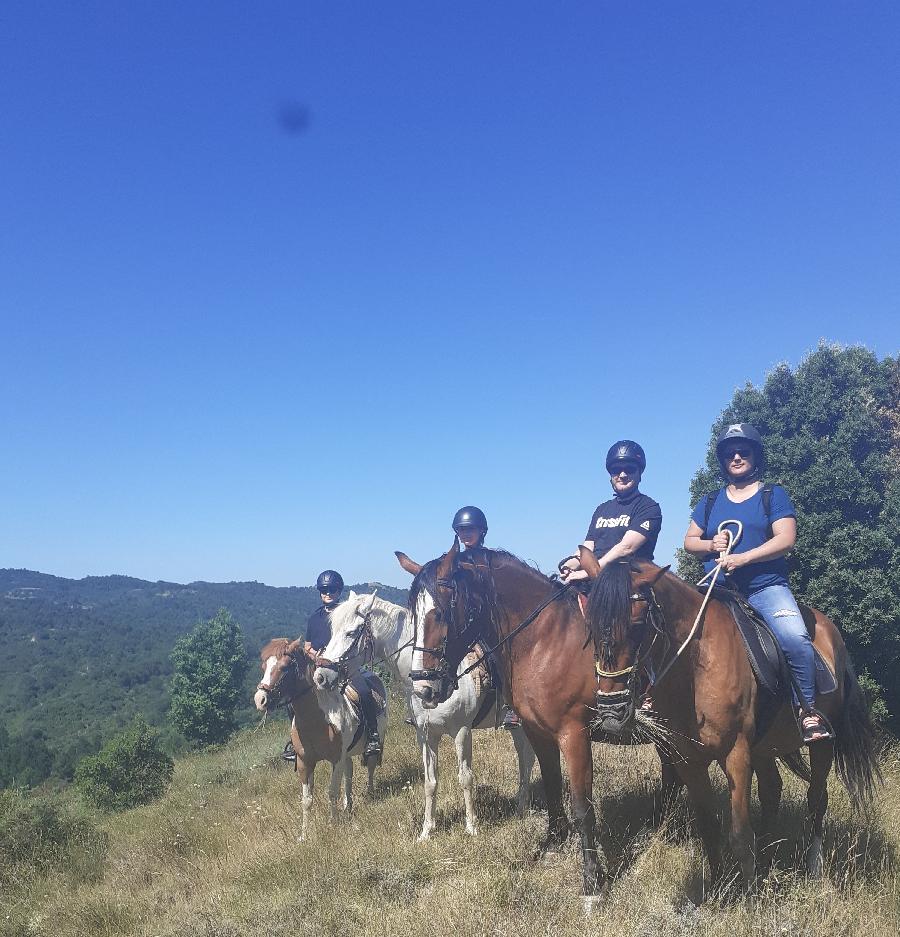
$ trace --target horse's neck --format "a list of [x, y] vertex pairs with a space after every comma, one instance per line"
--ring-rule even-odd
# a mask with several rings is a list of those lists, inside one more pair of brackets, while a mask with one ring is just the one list
[[506, 621], [497, 623], [501, 629], [498, 638], [503, 638], [528, 617], [544, 602], [546, 602], [557, 588], [552, 581], [539, 579], [534, 573], [511, 569], [503, 571], [508, 575], [499, 576], [495, 575], [495, 592], [498, 598], [497, 607]]
[[690, 632], [703, 601], [703, 596], [694, 588], [668, 572], [652, 587], [660, 600], [667, 627], [675, 639], [683, 640]]

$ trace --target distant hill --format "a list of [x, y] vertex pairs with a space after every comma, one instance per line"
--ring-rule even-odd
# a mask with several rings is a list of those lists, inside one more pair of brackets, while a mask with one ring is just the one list
[[[199, 621], [213, 616], [219, 608], [227, 608], [242, 627], [252, 660], [265, 640], [273, 636], [301, 636], [307, 618], [321, 602], [313, 587], [272, 587], [256, 582], [206, 583], [151, 582], [119, 575], [72, 580], [27, 570], [1, 569], [0, 574], [0, 749], [11, 735], [30, 751], [30, 760], [51, 758], [50, 773], [66, 777], [80, 756], [96, 750], [103, 741], [141, 712], [152, 722], [163, 727], [168, 703], [166, 685], [171, 669], [168, 657], [176, 640]], [[404, 604], [407, 591], [375, 583], [352, 585], [357, 592], [377, 589], [383, 598]], [[248, 681], [247, 721], [254, 719]], [[259, 679], [254, 667], [251, 675], [253, 684]]]

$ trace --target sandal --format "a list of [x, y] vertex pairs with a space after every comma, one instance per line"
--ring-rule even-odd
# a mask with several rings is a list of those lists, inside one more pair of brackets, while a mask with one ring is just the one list
[[833, 738], [833, 731], [824, 718], [818, 712], [812, 711], [801, 715], [801, 727], [804, 745], [808, 745], [815, 742]]

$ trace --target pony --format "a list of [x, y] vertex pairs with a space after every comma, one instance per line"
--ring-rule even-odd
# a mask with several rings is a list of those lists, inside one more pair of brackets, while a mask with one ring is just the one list
[[455, 540], [449, 553], [420, 567], [410, 591], [410, 607], [416, 608], [422, 644], [415, 649], [412, 676], [414, 691], [427, 711], [441, 704], [456, 683], [457, 665], [477, 637], [493, 645], [490, 651], [501, 672], [507, 701], [515, 708], [540, 764], [548, 808], [548, 829], [541, 851], [559, 848], [570, 830], [562, 801], [561, 753], [565, 759], [569, 777], [573, 820], [580, 837], [582, 860], [582, 883], [587, 906], [609, 885], [605, 861], [596, 845], [591, 734], [596, 688], [593, 654], [582, 613], [569, 587], [554, 581], [507, 552], [481, 548], [459, 562], [458, 545]]
[[[257, 710], [269, 712], [281, 704], [289, 704], [292, 710], [291, 739], [297, 756], [295, 766], [302, 787], [301, 800], [302, 812], [300, 840], [306, 839], [310, 809], [312, 805], [315, 766], [321, 761], [328, 761], [332, 766], [329, 794], [331, 818], [337, 817], [337, 804], [342, 778], [344, 782], [344, 807], [348, 815], [352, 810], [353, 756], [362, 754], [365, 743], [364, 733], [356, 712], [343, 694], [319, 691], [313, 680], [314, 662], [307, 657], [302, 639], [273, 638], [259, 652], [263, 676], [255, 691], [254, 700]], [[381, 762], [381, 757], [367, 759], [368, 779], [367, 794], [374, 795], [374, 772]], [[386, 718], [383, 712], [379, 719], [378, 730], [384, 740]], [[384, 698], [385, 692], [380, 680], [375, 676], [376, 688]]]
[[648, 561], [633, 560], [610, 564], [601, 572], [591, 552], [582, 548], [581, 564], [594, 579], [587, 618], [599, 663], [599, 720], [607, 733], [628, 732], [635, 713], [640, 673], [648, 668], [654, 676], [653, 706], [677, 756], [674, 766], [688, 790], [715, 883], [722, 880], [723, 868], [719, 829], [708, 772], [709, 764], [717, 761], [727, 777], [731, 803], [730, 846], [747, 888], [756, 876], [756, 855], [750, 817], [750, 792], [753, 771], [757, 774], [761, 813], [760, 855], [767, 855], [775, 837], [782, 782], [776, 759], [780, 758], [809, 784], [807, 798], [812, 834], [805, 857], [808, 873], [819, 877], [823, 871], [822, 836], [828, 797], [826, 781], [833, 762], [856, 807], [870, 799], [879, 776], [869, 712], [839, 630], [820, 610], [803, 609], [814, 646], [835, 678], [834, 691], [817, 697], [816, 706], [834, 726], [834, 738], [810, 744], [808, 769], [797, 753], [803, 743], [789, 693], [773, 713], [763, 714], [764, 698], [728, 604], [713, 597], [701, 617], [702, 595], [691, 585]]
[[[477, 835], [473, 801], [472, 728], [495, 728], [497, 716], [497, 694], [472, 672], [460, 677], [458, 687], [445, 702], [427, 711], [412, 691], [411, 673], [415, 626], [415, 612], [372, 595], [351, 594], [332, 614], [332, 638], [318, 659], [314, 679], [321, 689], [331, 688], [358, 670], [366, 659], [376, 655], [383, 659], [405, 698], [416, 731], [425, 773], [425, 794], [424, 815], [419, 841], [428, 840], [435, 828], [434, 812], [438, 786], [438, 753], [441, 736], [448, 735], [454, 739], [458, 763], [458, 779], [463, 792], [466, 833]], [[529, 783], [535, 757], [526, 737], [519, 731], [512, 733], [519, 766], [518, 814], [525, 817], [529, 804]], [[421, 568], [402, 553], [397, 556], [404, 569], [415, 575]]]

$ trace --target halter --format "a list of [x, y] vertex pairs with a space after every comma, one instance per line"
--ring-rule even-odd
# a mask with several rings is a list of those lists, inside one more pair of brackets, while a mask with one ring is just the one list
[[414, 627], [412, 648], [414, 652], [426, 653], [438, 659], [438, 667], [410, 671], [409, 677], [413, 682], [426, 681], [440, 681], [442, 694], [446, 689], [449, 682], [449, 664], [446, 653], [450, 628], [454, 622], [454, 614], [459, 602], [459, 585], [456, 571], [448, 578], [436, 578], [436, 586], [448, 589], [451, 595], [446, 610], [438, 603], [436, 595], [432, 595], [435, 605], [435, 615], [439, 623], [447, 623], [443, 638], [437, 647], [427, 647], [416, 642], [418, 630], [418, 616], [414, 615], [413, 622]]
[[606, 691], [597, 690], [597, 709], [600, 720], [603, 716], [620, 717], [623, 708], [635, 702], [638, 675], [651, 655], [658, 640], [662, 639], [665, 643], [664, 656], [671, 643], [665, 627], [665, 617], [657, 599], [653, 586], [638, 589], [629, 596], [632, 605], [637, 602], [645, 603], [646, 608], [641, 618], [629, 623], [629, 630], [637, 625], [649, 626], [649, 643], [644, 639], [641, 646], [647, 644], [646, 649], [639, 653], [632, 665], [616, 671], [607, 671], [601, 668], [599, 661], [595, 661], [595, 670], [597, 678], [619, 679], [627, 676], [626, 686], [622, 690]]
[[374, 634], [371, 629], [370, 620], [374, 607], [374, 598], [367, 612], [353, 634], [351, 643], [345, 652], [335, 661], [322, 657], [316, 657], [315, 662], [316, 667], [334, 671], [338, 676], [341, 682], [340, 687], [342, 691], [350, 681], [350, 674], [347, 662], [360, 655], [369, 660], [373, 655]]
[[299, 691], [292, 699], [297, 699], [313, 689], [313, 684], [307, 681], [304, 684], [304, 677], [299, 659], [293, 654], [288, 654], [292, 666], [286, 667], [276, 683], [271, 686], [262, 681], [257, 685], [257, 689], [268, 694], [270, 700], [274, 705], [278, 705], [283, 691], [283, 682], [292, 671], [300, 687]]

